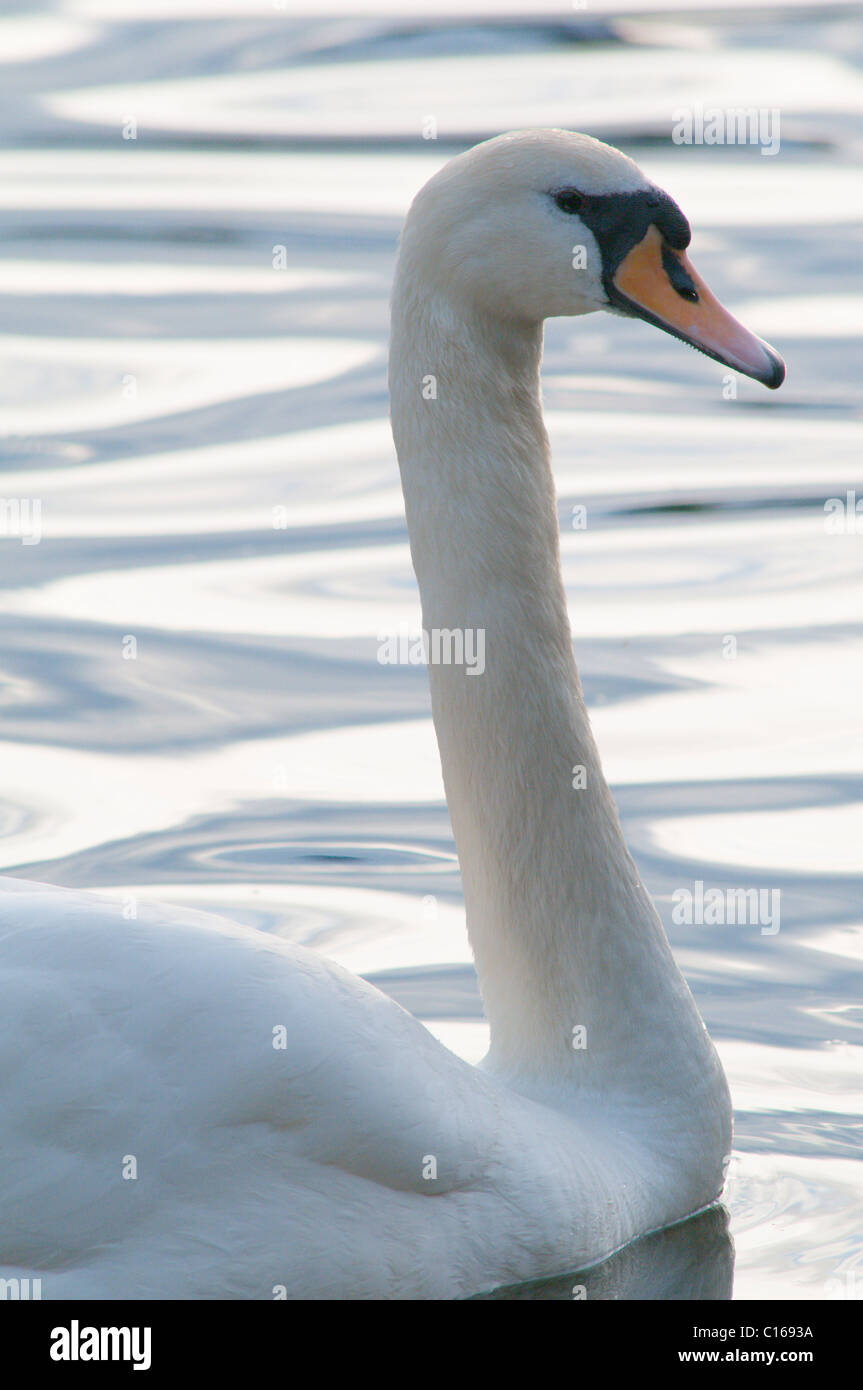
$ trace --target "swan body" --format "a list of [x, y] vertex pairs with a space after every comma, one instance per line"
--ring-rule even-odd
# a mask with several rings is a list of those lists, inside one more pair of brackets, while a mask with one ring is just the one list
[[[698, 1182], [678, 1190], [674, 1164], [627, 1137], [632, 1117], [588, 1096], [563, 1111], [519, 1095], [447, 1051], [421, 1024], [388, 998], [317, 954], [206, 914], [149, 904], [134, 923], [123, 920], [121, 905], [90, 895], [5, 879], [0, 894], [3, 961], [0, 1037], [4, 1139], [2, 1234], [2, 1278], [41, 1279], [42, 1298], [223, 1298], [326, 1297], [454, 1297], [585, 1263], [624, 1244], [639, 1227], [648, 1193], [656, 1226], [704, 1203]], [[274, 1029], [288, 1029], [288, 1047], [274, 1047]]]
[[[606, 309], [642, 317], [775, 386], [778, 358], [710, 302], [682, 252], [689, 233], [680, 210], [620, 153], [580, 135], [547, 131], [503, 136], [451, 161], [419, 194], [406, 222], [395, 279], [390, 380], [394, 429], [425, 628], [484, 630], [486, 661], [482, 676], [453, 665], [430, 666], [433, 713], [464, 885], [469, 931], [491, 1032], [490, 1052], [479, 1069], [466, 1065], [388, 997], [313, 952], [200, 912], [149, 905], [132, 921], [105, 898], [6, 878], [0, 890], [0, 1278], [42, 1280], [42, 1298], [452, 1298], [587, 1265], [712, 1203], [720, 1193], [731, 1134], [730, 1102], [721, 1066], [623, 839], [581, 698], [559, 570], [556, 507], [538, 386], [543, 318]], [[587, 247], [584, 273], [573, 271], [573, 244]]]

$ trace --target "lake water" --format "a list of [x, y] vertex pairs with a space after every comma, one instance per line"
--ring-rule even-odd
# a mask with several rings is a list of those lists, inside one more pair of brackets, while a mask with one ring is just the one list
[[[600, 747], [631, 846], [730, 1076], [737, 1132], [726, 1196], [737, 1298], [863, 1297], [863, 737], [863, 452], [861, 446], [863, 20], [853, 6], [731, 5], [701, 15], [693, 4], [548, 6], [481, 0], [470, 23], [454, 0], [411, 15], [334, 3], [334, 18], [276, 0], [72, 0], [0, 10], [0, 426], [2, 430], [0, 870], [39, 880], [208, 907], [314, 946], [387, 990], [465, 1058], [480, 1058], [487, 1038], [466, 938], [458, 870], [437, 764], [424, 669], [378, 662], [379, 635], [420, 621], [386, 411], [387, 299], [398, 228], [411, 195], [452, 152], [503, 129], [559, 123], [618, 143], [679, 201], [694, 225], [693, 261], [728, 307], [787, 357], [788, 383], [777, 395], [741, 378], [732, 396], [724, 369], [645, 326], [601, 316], [549, 324], [543, 380], [560, 497], [563, 558], [576, 650]], [[733, 1264], [722, 1212], [641, 1244], [584, 1279], [590, 1297], [729, 1296]], [[673, 112], [699, 104], [780, 112], [781, 149], [674, 144]], [[674, 921], [675, 901], [709, 889], [764, 889], [780, 912], [759, 927]], [[571, 1297], [572, 1275], [505, 1296]]]

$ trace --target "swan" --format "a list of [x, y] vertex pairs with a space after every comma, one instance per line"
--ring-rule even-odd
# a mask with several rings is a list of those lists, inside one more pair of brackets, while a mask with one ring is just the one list
[[544, 318], [603, 310], [646, 321], [773, 389], [782, 382], [782, 360], [721, 308], [688, 260], [689, 225], [677, 205], [620, 152], [585, 135], [547, 129], [502, 135], [453, 158], [419, 192], [404, 223], [393, 286], [390, 372], [392, 424], [426, 632], [484, 632], [483, 672], [444, 660], [429, 667], [433, 717], [463, 880], [468, 929], [490, 1030], [490, 1051], [477, 1068], [456, 1057], [389, 997], [312, 951], [203, 912], [148, 904], [132, 920], [104, 897], [6, 877], [0, 893], [0, 1278], [40, 1282], [41, 1298], [456, 1298], [590, 1265], [715, 1203], [732, 1139], [730, 1100], [722, 1067], [624, 841], [580, 692], [560, 572], [556, 504], [538, 383]]

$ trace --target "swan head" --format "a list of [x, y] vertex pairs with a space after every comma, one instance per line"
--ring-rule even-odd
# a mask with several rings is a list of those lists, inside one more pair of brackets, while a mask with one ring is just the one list
[[772, 348], [741, 325], [719, 304], [687, 258], [691, 227], [677, 204], [620, 151], [588, 136], [561, 130], [528, 130], [495, 137], [454, 158], [425, 185], [413, 203], [403, 232], [402, 255], [414, 273], [449, 303], [503, 320], [530, 322], [603, 310], [646, 320], [720, 362], [775, 389], [785, 378], [784, 362]]

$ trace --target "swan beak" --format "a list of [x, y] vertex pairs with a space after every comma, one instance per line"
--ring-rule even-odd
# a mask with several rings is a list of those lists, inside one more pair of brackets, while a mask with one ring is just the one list
[[684, 341], [719, 362], [762, 383], [770, 389], [777, 389], [785, 378], [785, 365], [781, 357], [766, 343], [750, 332], [724, 309], [694, 269], [684, 253], [671, 247], [652, 224], [644, 238], [625, 255], [612, 276], [610, 297], [613, 305], [626, 313], [640, 317]]

